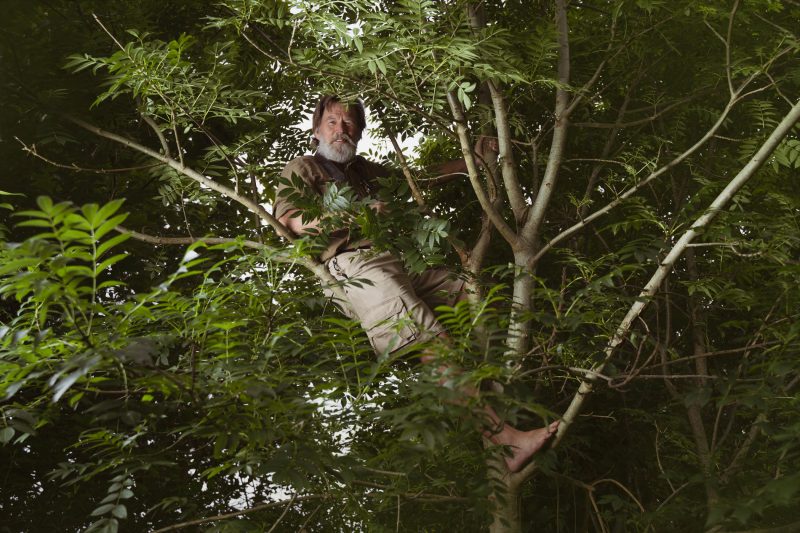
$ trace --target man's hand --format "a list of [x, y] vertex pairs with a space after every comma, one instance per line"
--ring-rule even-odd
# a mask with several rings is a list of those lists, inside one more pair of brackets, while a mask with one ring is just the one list
[[495, 161], [499, 154], [499, 143], [497, 137], [485, 136], [481, 135], [477, 139], [474, 147], [474, 151], [478, 159], [478, 163], [479, 167], [483, 167], [487, 163]]
[[[468, 173], [465, 159], [459, 159], [432, 166], [427, 168], [427, 172], [435, 175], [436, 177], [428, 181], [427, 186], [429, 187], [442, 185], [451, 181], [462, 178]], [[495, 162], [497, 160], [499, 149], [498, 139], [496, 137], [480, 135], [477, 139], [473, 150], [475, 154], [476, 163], [479, 168], [484, 168], [486, 164]]]
[[388, 210], [388, 206], [387, 202], [381, 201], [375, 201], [371, 203], [370, 202], [369, 207], [374, 210], [376, 214], [385, 214]]

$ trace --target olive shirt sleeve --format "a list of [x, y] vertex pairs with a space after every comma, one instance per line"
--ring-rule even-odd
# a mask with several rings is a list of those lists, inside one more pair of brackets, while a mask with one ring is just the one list
[[[313, 156], [302, 156], [290, 161], [281, 174], [282, 181], [296, 181], [299, 177], [311, 191], [319, 195], [324, 194], [326, 186], [330, 179], [326, 172]], [[344, 170], [348, 184], [353, 188], [359, 198], [363, 198], [370, 195], [376, 183], [377, 178], [388, 175], [387, 169], [360, 156], [350, 164], [346, 166]], [[325, 261], [343, 251], [369, 247], [371, 242], [365, 239], [350, 241], [349, 228], [340, 228], [329, 233], [327, 246], [320, 255], [320, 259]], [[276, 198], [273, 208], [273, 215], [278, 219], [293, 210], [298, 209], [285, 195], [289, 192], [297, 189], [290, 183], [280, 183], [276, 190]]]
[[[312, 157], [306, 156], [296, 158], [289, 162], [280, 174], [282, 180], [292, 180], [294, 175], [301, 178], [312, 190], [321, 195], [322, 190], [321, 183], [325, 180], [317, 165], [314, 164]], [[285, 215], [288, 212], [297, 208], [284, 196], [294, 188], [290, 184], [284, 183], [279, 183], [277, 187], [275, 201], [273, 205], [273, 216], [278, 219]]]

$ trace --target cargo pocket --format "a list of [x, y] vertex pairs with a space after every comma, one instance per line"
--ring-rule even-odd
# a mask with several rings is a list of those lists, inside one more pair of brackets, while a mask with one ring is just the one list
[[377, 305], [364, 316], [363, 324], [374, 349], [380, 354], [393, 352], [407, 345], [416, 339], [419, 334], [419, 327], [410, 317], [408, 309], [403, 301], [397, 297]]

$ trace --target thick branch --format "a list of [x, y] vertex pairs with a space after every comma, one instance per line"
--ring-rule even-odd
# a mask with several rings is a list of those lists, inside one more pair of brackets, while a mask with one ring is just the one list
[[67, 116], [67, 119], [79, 126], [97, 135], [114, 141], [162, 162], [184, 175], [214, 190], [235, 201], [255, 213], [273, 227], [278, 234], [290, 242], [294, 242], [295, 238], [291, 233], [260, 205], [248, 198], [238, 194], [234, 190], [211, 179], [167, 156], [159, 153], [132, 140], [102, 129], [77, 118]]

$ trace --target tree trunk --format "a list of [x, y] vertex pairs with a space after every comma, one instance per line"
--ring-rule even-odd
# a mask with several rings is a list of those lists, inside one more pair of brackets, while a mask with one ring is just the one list
[[507, 474], [506, 468], [503, 459], [490, 461], [490, 469], [489, 480], [493, 488], [493, 494], [491, 498], [494, 507], [492, 512], [493, 516], [493, 521], [489, 529], [490, 533], [522, 533], [522, 528], [520, 502], [520, 483]]

